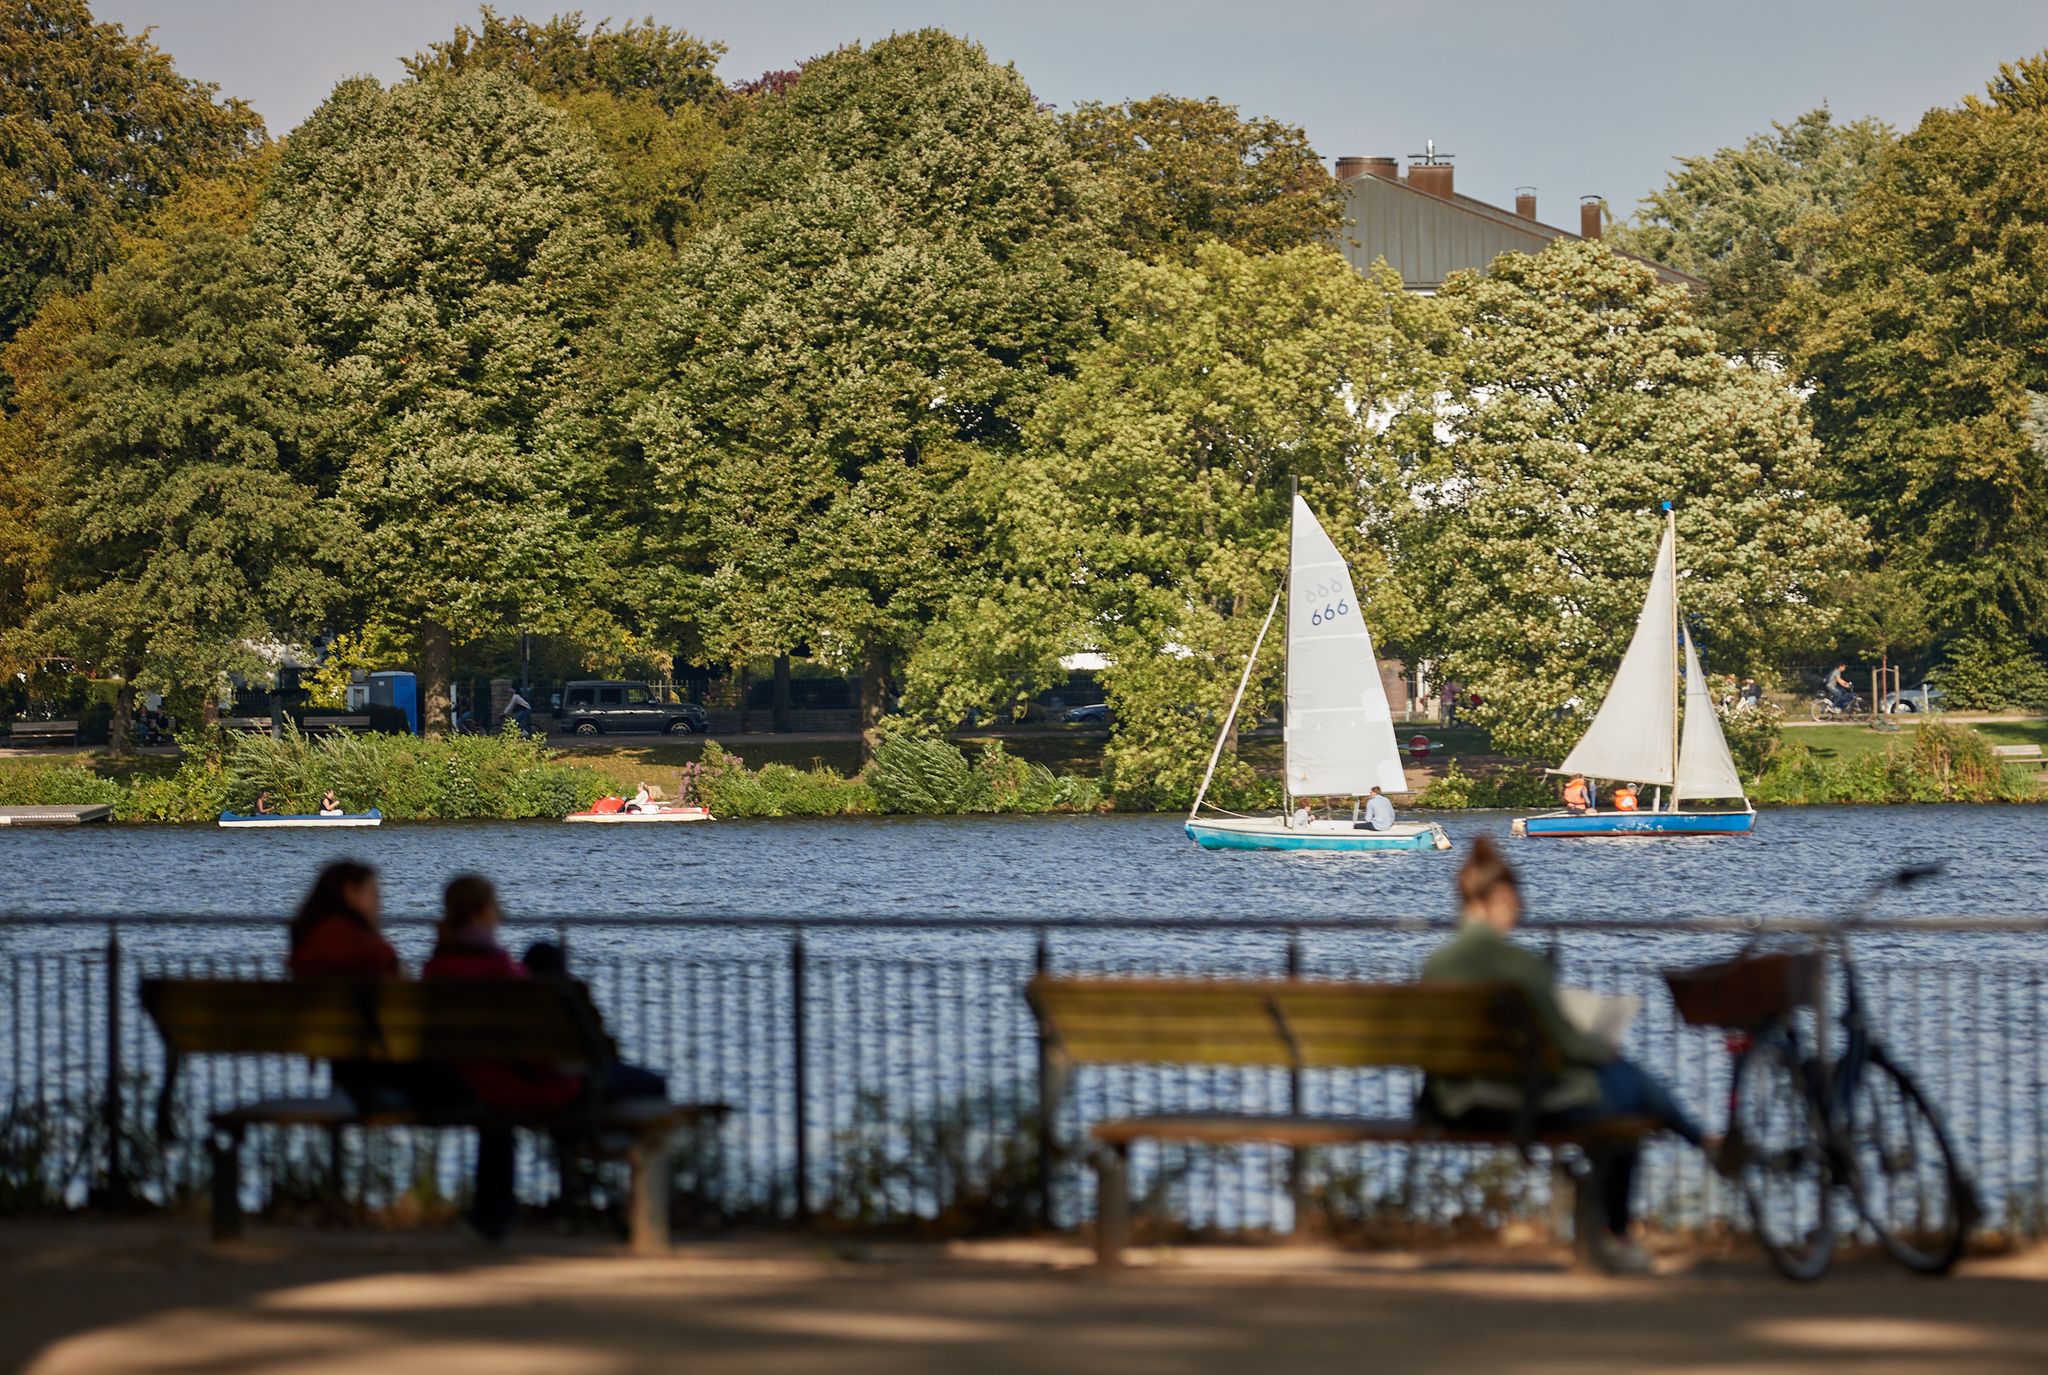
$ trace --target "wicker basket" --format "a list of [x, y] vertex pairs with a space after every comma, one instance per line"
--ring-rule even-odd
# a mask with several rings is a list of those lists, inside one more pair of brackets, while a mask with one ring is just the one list
[[1812, 952], [1787, 952], [1745, 956], [1708, 966], [1664, 971], [1664, 976], [1679, 1014], [1689, 1024], [1745, 1030], [1766, 1026], [1813, 1002], [1820, 959]]

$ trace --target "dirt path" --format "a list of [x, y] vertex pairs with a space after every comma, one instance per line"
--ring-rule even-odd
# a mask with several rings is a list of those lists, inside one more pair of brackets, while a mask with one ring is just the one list
[[841, 1375], [864, 1371], [1151, 1375], [1155, 1372], [1374, 1371], [1452, 1375], [1636, 1375], [1641, 1371], [2034, 1373], [2048, 1367], [2048, 1259], [1979, 1262], [1951, 1281], [1928, 1282], [1880, 1268], [1851, 1269], [1818, 1286], [1791, 1287], [1749, 1261], [1712, 1263], [1653, 1280], [1603, 1281], [1542, 1264], [1220, 1248], [1172, 1253], [1108, 1281], [1085, 1269], [1078, 1249], [1025, 1242], [962, 1248], [890, 1247], [841, 1254], [815, 1238], [694, 1244], [658, 1261], [536, 1239], [505, 1256], [468, 1253], [449, 1237], [262, 1233], [227, 1250], [204, 1246], [190, 1224], [9, 1224], [0, 1230], [0, 1366], [46, 1375], [219, 1371], [606, 1375], [665, 1370]]

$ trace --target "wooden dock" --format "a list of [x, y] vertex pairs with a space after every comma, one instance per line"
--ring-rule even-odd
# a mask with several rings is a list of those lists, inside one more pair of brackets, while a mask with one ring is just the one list
[[71, 826], [94, 822], [104, 822], [110, 819], [113, 808], [108, 805], [64, 805], [0, 807], [0, 827], [15, 826]]

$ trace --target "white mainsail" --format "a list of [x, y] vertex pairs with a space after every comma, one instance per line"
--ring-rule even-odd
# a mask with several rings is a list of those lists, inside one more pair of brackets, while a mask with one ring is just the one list
[[1408, 786], [1377, 661], [1346, 563], [1302, 497], [1293, 498], [1288, 633], [1285, 770], [1289, 793], [1295, 796], [1356, 796], [1376, 786], [1389, 793], [1406, 793]]
[[1676, 707], [1676, 611], [1673, 533], [1667, 526], [1633, 638], [1607, 694], [1588, 729], [1556, 772], [1668, 786], [1674, 782], [1674, 711]]
[[1715, 707], [1693, 643], [1691, 634], [1685, 636], [1686, 689], [1682, 737], [1672, 797], [1674, 806], [1684, 799], [1716, 799], [1745, 797], [1741, 779], [1720, 727]]

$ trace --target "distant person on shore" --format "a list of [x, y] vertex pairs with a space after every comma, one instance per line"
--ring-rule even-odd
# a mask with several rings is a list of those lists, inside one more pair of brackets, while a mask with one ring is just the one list
[[[444, 913], [438, 927], [436, 949], [422, 970], [425, 980], [522, 980], [533, 976], [529, 968], [513, 959], [497, 939], [503, 916], [493, 884], [480, 876], [466, 873], [450, 881], [444, 891]], [[482, 1105], [510, 1112], [566, 1112], [585, 1092], [584, 1080], [547, 1066], [495, 1061], [460, 1063], [455, 1068]], [[471, 1226], [488, 1241], [502, 1240], [516, 1216], [515, 1140], [510, 1128], [480, 1130]], [[614, 1064], [592, 1089], [604, 1099], [666, 1096], [664, 1076], [635, 1066]]]
[[[1521, 919], [1518, 879], [1489, 838], [1477, 837], [1458, 879], [1463, 918], [1457, 934], [1425, 961], [1423, 983], [1489, 983], [1514, 985], [1524, 992], [1547, 1037], [1560, 1049], [1565, 1064], [1540, 1098], [1540, 1127], [1577, 1128], [1614, 1117], [1647, 1117], [1701, 1150], [1709, 1149], [1706, 1137], [1654, 1076], [1619, 1055], [1616, 1047], [1573, 1026], [1561, 1011], [1550, 961], [1508, 939]], [[1648, 1274], [1654, 1269], [1650, 1256], [1629, 1237], [1638, 1150], [1626, 1149], [1600, 1156], [1588, 1186], [1597, 1189], [1604, 1231], [1594, 1244], [1594, 1256], [1612, 1273]], [[1524, 1100], [1521, 1084], [1474, 1079], [1439, 1077], [1428, 1080], [1420, 1109], [1448, 1124], [1498, 1129], [1511, 1125]]]
[[1745, 677], [1742, 681], [1738, 691], [1736, 705], [1738, 710], [1758, 709], [1762, 704], [1763, 696], [1761, 687], [1754, 679]]
[[1443, 724], [1447, 728], [1455, 726], [1458, 707], [1459, 687], [1455, 681], [1446, 679], [1441, 685], [1439, 690], [1440, 712]]
[[1391, 800], [1385, 796], [1380, 787], [1376, 785], [1370, 789], [1365, 806], [1364, 828], [1374, 831], [1390, 831], [1395, 823], [1395, 812]]

